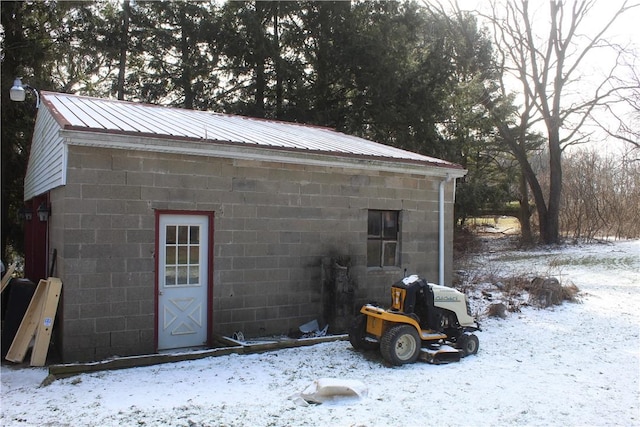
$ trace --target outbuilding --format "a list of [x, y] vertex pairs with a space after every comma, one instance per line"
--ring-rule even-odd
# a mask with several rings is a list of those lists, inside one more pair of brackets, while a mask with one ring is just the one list
[[362, 303], [376, 301], [387, 304], [390, 284], [408, 274], [420, 274], [435, 283], [450, 284], [452, 265], [453, 209], [456, 180], [467, 172], [459, 165], [315, 126], [56, 93], [42, 92], [24, 187], [25, 212], [34, 212], [26, 222], [26, 276], [35, 281], [51, 275], [61, 278], [63, 289], [56, 321], [55, 344], [63, 361], [92, 361], [116, 355], [152, 354], [160, 351], [211, 346], [215, 336], [242, 332], [245, 337], [285, 334], [314, 319], [338, 333]]

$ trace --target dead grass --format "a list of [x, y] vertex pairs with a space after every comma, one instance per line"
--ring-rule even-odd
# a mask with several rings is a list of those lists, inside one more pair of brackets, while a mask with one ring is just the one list
[[531, 281], [531, 285], [529, 287], [529, 299], [533, 305], [543, 308], [546, 308], [555, 305], [560, 305], [563, 300], [563, 290], [557, 278], [553, 277], [546, 278], [536, 277]]
[[501, 303], [494, 303], [496, 304], [491, 304], [488, 308], [486, 313], [488, 317], [498, 317], [504, 319], [507, 317], [507, 307], [505, 304]]
[[564, 286], [562, 287], [563, 293], [563, 301], [567, 301], [576, 303], [580, 302], [579, 295], [580, 291], [578, 287], [574, 284], [569, 284], [571, 285]]
[[[490, 303], [485, 312], [486, 316], [505, 318], [507, 312], [519, 312], [523, 306], [531, 306], [539, 308], [548, 308], [561, 305], [564, 301], [578, 303], [580, 290], [575, 284], [562, 286], [557, 278], [553, 277], [543, 278], [537, 277], [530, 281], [526, 276], [518, 275], [511, 277], [502, 277], [495, 281], [489, 282], [493, 285], [487, 290], [482, 291], [483, 297]], [[474, 284], [469, 284], [468, 288], [473, 288]], [[491, 302], [497, 300], [501, 302]], [[485, 283], [485, 288], [487, 282], [478, 282]]]
[[[469, 295], [476, 312], [491, 317], [504, 318], [507, 314], [521, 311], [522, 307], [530, 306], [540, 308], [550, 308], [566, 302], [579, 302], [580, 289], [572, 283], [566, 285], [562, 283], [561, 263], [557, 264], [550, 263], [550, 269], [545, 273], [531, 271], [513, 272], [506, 276], [502, 265], [515, 261], [519, 262], [532, 257], [549, 256], [544, 254], [520, 252], [519, 241], [516, 236], [498, 235], [488, 235], [467, 230], [460, 230], [456, 233], [454, 266], [456, 272], [453, 283], [456, 288]], [[484, 262], [476, 256], [483, 253], [491, 254], [491, 258], [497, 262]]]
[[476, 235], [483, 237], [489, 237], [498, 238], [506, 236], [520, 236], [520, 224], [517, 218], [509, 216], [484, 216], [482, 217], [469, 218], [466, 222], [466, 228]]
[[464, 259], [471, 254], [479, 252], [482, 247], [482, 242], [476, 233], [472, 232], [468, 227], [456, 229], [454, 234], [453, 249], [454, 260], [459, 261]]

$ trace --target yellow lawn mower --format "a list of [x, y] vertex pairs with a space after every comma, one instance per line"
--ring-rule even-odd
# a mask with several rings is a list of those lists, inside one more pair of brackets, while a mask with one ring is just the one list
[[416, 275], [411, 275], [397, 282], [391, 288], [392, 303], [390, 309], [384, 309], [372, 304], [365, 304], [361, 309], [349, 331], [349, 339], [355, 350], [373, 350], [379, 348], [382, 356], [390, 365], [401, 365], [414, 362], [419, 358], [428, 362], [438, 364], [458, 361], [463, 357], [477, 353], [479, 346], [479, 340], [473, 332], [480, 330], [477, 320], [471, 314], [466, 296], [455, 289], [430, 283]]

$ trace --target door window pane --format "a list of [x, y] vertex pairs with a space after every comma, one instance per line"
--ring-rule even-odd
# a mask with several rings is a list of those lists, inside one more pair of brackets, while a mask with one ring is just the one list
[[188, 236], [189, 226], [179, 226], [178, 229], [178, 244], [187, 244], [188, 242]]
[[176, 237], [177, 235], [177, 228], [174, 226], [167, 226], [166, 229], [166, 236], [167, 244], [175, 244], [177, 241]]
[[185, 246], [179, 246], [177, 247], [178, 255], [177, 260], [177, 264], [182, 265], [186, 264], [188, 263], [187, 252], [187, 247]]
[[199, 264], [199, 247], [197, 246], [191, 246], [190, 249], [189, 260], [189, 264]]
[[176, 284], [176, 267], [174, 266], [167, 266], [165, 269], [165, 285], [168, 286], [175, 286]]
[[199, 274], [199, 268], [198, 266], [194, 266], [189, 268], [189, 276], [188, 281], [189, 279], [189, 284], [195, 284], [199, 283], [200, 279]]
[[199, 227], [197, 226], [190, 226], [190, 232], [189, 243], [192, 244], [199, 244], [200, 242], [199, 237], [200, 239]]
[[176, 252], [176, 247], [174, 246], [168, 246], [167, 244], [165, 254], [166, 265], [174, 265], [177, 263]]

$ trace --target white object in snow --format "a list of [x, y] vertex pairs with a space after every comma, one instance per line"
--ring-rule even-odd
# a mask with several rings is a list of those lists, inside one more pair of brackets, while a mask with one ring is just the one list
[[331, 378], [322, 378], [314, 381], [301, 392], [291, 397], [298, 405], [304, 405], [307, 403], [323, 403], [330, 400], [334, 400], [338, 398], [360, 398], [368, 396], [368, 390], [365, 384], [357, 380], [350, 380]]
[[319, 325], [317, 320], [313, 320], [311, 321], [306, 323], [300, 326], [299, 329], [302, 333], [309, 333], [314, 332], [319, 330]]

